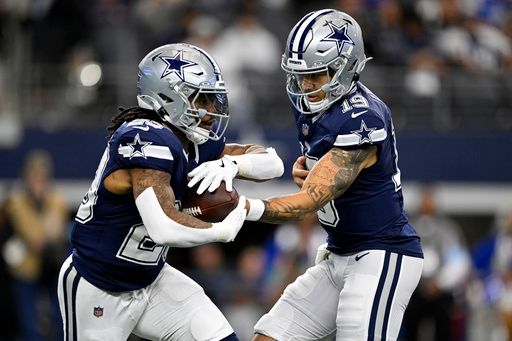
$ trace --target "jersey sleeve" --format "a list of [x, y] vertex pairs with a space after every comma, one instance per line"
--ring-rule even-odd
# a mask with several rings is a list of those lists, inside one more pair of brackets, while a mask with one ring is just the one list
[[340, 125], [336, 134], [330, 137], [333, 146], [349, 148], [354, 148], [362, 145], [375, 144], [381, 144], [387, 137], [387, 131], [384, 119], [378, 113], [371, 109], [364, 110], [355, 110], [344, 115], [344, 119]]
[[147, 125], [141, 126], [133, 126], [125, 129], [117, 135], [115, 140], [111, 141], [110, 154], [115, 156], [119, 168], [147, 168], [159, 170], [172, 174], [173, 165], [177, 155], [182, 149], [178, 140], [169, 130], [155, 128]]

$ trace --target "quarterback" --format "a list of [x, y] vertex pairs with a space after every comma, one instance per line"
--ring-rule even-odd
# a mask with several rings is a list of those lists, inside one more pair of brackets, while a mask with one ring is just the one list
[[404, 212], [397, 147], [390, 108], [358, 80], [368, 59], [365, 55], [361, 29], [357, 22], [348, 14], [332, 9], [324, 9], [307, 14], [293, 28], [289, 34], [281, 65], [287, 76], [287, 89], [298, 130], [298, 139], [303, 153], [295, 162], [292, 172], [295, 183], [301, 188], [298, 193], [261, 200], [248, 199], [250, 206], [246, 219], [275, 223], [302, 219], [305, 215], [318, 212], [319, 221], [328, 234], [327, 243], [319, 248], [316, 263], [287, 287], [277, 303], [256, 324], [254, 341], [273, 340], [316, 340], [335, 336], [336, 340], [396, 340], [406, 306], [419, 281], [423, 264], [423, 256], [419, 239]]

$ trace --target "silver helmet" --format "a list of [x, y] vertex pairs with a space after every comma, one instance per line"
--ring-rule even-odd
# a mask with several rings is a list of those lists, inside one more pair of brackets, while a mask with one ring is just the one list
[[[364, 51], [364, 44], [361, 29], [357, 21], [347, 14], [333, 9], [324, 9], [307, 14], [296, 24], [289, 34], [285, 51], [282, 57], [281, 67], [287, 74], [287, 84], [286, 89], [292, 103], [301, 113], [309, 114], [321, 112], [350, 91], [357, 81], [358, 75], [364, 68], [365, 64], [370, 58], [366, 58]], [[312, 90], [302, 90], [300, 84], [301, 77], [322, 72], [327, 73], [329, 81], [318, 89]], [[321, 91], [325, 92], [326, 96], [323, 100], [315, 102], [308, 101], [308, 96], [313, 96]]]
[[[155, 49], [146, 55], [139, 64], [139, 68], [137, 88], [138, 92], [137, 99], [140, 107], [155, 110], [163, 120], [183, 131], [191, 141], [200, 144], [205, 142], [209, 139], [219, 140], [225, 132], [229, 119], [227, 92], [221, 72], [217, 64], [210, 55], [196, 46], [180, 43], [161, 46]], [[206, 114], [213, 118], [209, 125], [209, 129], [200, 127], [201, 120]], [[213, 110], [209, 111], [203, 108], [206, 105]]]

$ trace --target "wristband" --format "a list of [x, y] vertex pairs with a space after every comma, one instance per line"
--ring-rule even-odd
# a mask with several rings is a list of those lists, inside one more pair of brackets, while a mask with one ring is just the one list
[[265, 205], [263, 201], [264, 200], [256, 199], [246, 199], [249, 203], [250, 204], [250, 208], [245, 219], [245, 220], [250, 221], [258, 221], [262, 216], [265, 210]]

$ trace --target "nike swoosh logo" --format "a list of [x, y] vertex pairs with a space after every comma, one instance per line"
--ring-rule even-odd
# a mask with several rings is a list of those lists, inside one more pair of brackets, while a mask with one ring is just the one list
[[147, 126], [133, 126], [133, 128], [136, 128], [144, 131], [148, 131], [149, 129], [149, 127]]
[[370, 253], [371, 252], [367, 252], [361, 255], [356, 255], [355, 260], [358, 261], [362, 258]]
[[367, 112], [369, 110], [365, 110], [357, 113], [352, 113], [351, 116], [353, 118], [355, 118]]

